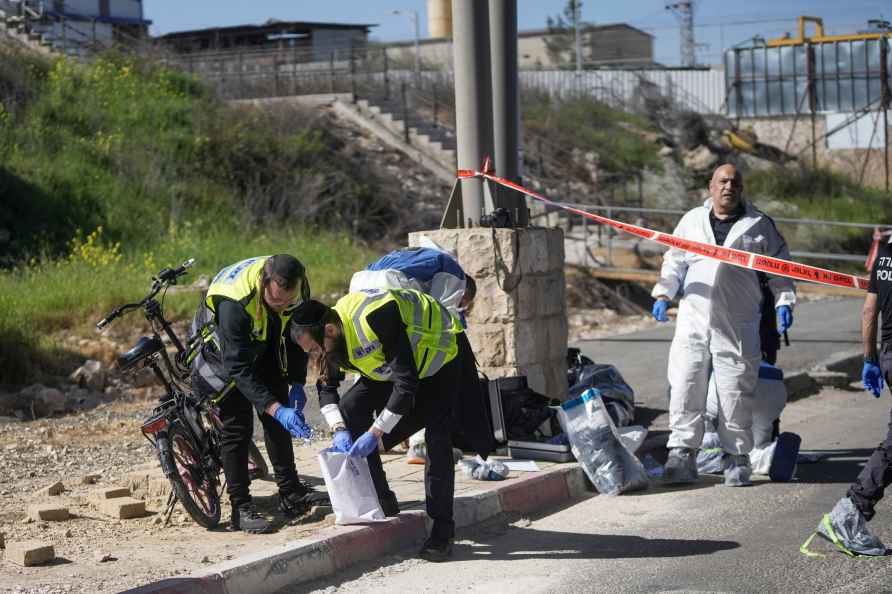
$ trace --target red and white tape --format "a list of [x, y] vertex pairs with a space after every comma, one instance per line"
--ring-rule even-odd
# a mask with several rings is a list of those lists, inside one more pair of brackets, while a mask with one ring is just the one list
[[866, 290], [868, 286], [868, 279], [854, 275], [802, 264], [791, 261], [736, 249], [723, 247], [682, 238], [669, 234], [622, 222], [556, 202], [509, 180], [498, 177], [486, 171], [458, 170], [457, 177], [463, 179], [479, 177], [512, 189], [548, 205], [568, 211], [637, 236], [671, 247], [694, 253], [732, 265], [799, 280], [814, 282], [833, 286]]

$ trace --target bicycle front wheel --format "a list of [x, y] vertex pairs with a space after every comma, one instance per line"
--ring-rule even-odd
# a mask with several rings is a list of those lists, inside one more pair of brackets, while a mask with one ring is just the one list
[[165, 437], [159, 436], [159, 455], [162, 459], [162, 468], [171, 469], [168, 473], [168, 478], [177, 498], [194, 521], [203, 527], [210, 529], [218, 525], [221, 514], [221, 506], [217, 476], [210, 476], [202, 463], [202, 458], [189, 432], [178, 421], [171, 424]]

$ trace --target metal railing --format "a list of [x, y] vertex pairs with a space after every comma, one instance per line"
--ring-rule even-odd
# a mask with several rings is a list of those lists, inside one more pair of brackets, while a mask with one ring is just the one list
[[[408, 68], [394, 67], [384, 47], [364, 47], [322, 49], [314, 48], [283, 48], [215, 50], [176, 55], [165, 59], [165, 64], [194, 74], [205, 80], [223, 99], [245, 99], [314, 94], [350, 94], [354, 100], [365, 99], [387, 111], [402, 122], [404, 140], [411, 144], [410, 128], [439, 129], [438, 137], [453, 145], [455, 137], [454, 89], [451, 72], [441, 69], [424, 69], [417, 73]], [[559, 188], [569, 193], [572, 179], [584, 180], [590, 176], [573, 147], [556, 141], [545, 134], [526, 129], [524, 136], [524, 176], [535, 180], [544, 188]], [[599, 185], [627, 193], [626, 183], [641, 185], [640, 174], [636, 172], [612, 173], [600, 172]], [[636, 203], [642, 202], [639, 190]], [[617, 198], [613, 194], [605, 199]]]
[[[59, 12], [47, 8], [46, 3], [41, 0], [0, 0], [0, 9], [7, 21], [7, 26], [17, 27], [36, 42], [40, 42], [60, 54], [82, 58], [90, 58], [101, 52], [114, 49], [125, 52], [138, 52], [143, 55], [158, 54], [159, 50], [147, 38], [129, 33], [123, 28], [101, 24], [97, 17]], [[101, 25], [103, 32], [98, 31]]]
[[326, 50], [311, 48], [283, 48], [217, 50], [170, 55], [161, 61], [167, 66], [188, 72], [203, 79], [224, 99], [248, 99], [329, 93], [347, 93], [358, 94], [358, 87], [380, 78], [387, 79], [387, 55], [381, 48], [333, 48]]
[[[581, 217], [581, 235], [566, 233], [565, 239], [582, 242], [584, 257], [582, 264], [593, 267], [614, 268], [614, 249], [633, 249], [644, 240], [638, 238], [618, 239], [625, 234], [611, 227], [599, 224], [585, 217]], [[614, 218], [615, 213], [633, 213], [639, 216], [634, 224], [648, 228], [665, 229], [670, 227], [667, 223], [678, 219], [688, 211], [679, 209], [646, 208], [614, 205], [596, 205], [576, 203], [560, 203], [587, 212], [598, 211], [608, 218]], [[804, 226], [827, 227], [855, 230], [862, 229], [871, 236], [875, 230], [892, 230], [892, 225], [779, 217], [771, 217], [775, 222], [784, 227]], [[804, 246], [797, 250], [792, 244], [790, 254], [792, 258], [826, 261], [857, 262], [864, 263], [868, 253], [856, 253], [820, 252], [811, 250]], [[603, 262], [599, 262], [593, 252], [593, 248], [607, 248]], [[532, 217], [541, 219], [553, 213], [555, 209], [550, 209]], [[653, 244], [653, 251], [664, 251], [668, 248], [659, 244]]]

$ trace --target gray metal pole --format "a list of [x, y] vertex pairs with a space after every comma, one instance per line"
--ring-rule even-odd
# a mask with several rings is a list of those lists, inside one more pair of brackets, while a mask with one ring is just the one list
[[[487, 3], [475, 0], [453, 0], [453, 39], [455, 71], [457, 158], [459, 168], [479, 170], [485, 156], [492, 154], [492, 100], [488, 14]], [[461, 180], [462, 207], [464, 218], [461, 226], [478, 225], [483, 207], [483, 182], [478, 178]]]
[[[518, 156], [519, 142], [519, 102], [517, 32], [517, 0], [489, 0], [489, 10], [492, 74], [494, 161], [497, 175], [520, 184]], [[529, 221], [527, 209], [524, 198], [513, 191], [500, 186], [495, 196], [496, 206], [507, 208], [518, 225], [527, 225]]]
[[582, 69], [582, 54], [581, 47], [580, 24], [580, 16], [581, 8], [579, 0], [576, 0], [573, 7], [574, 13], [575, 47], [576, 69], [576, 77], [577, 87], [581, 77]]

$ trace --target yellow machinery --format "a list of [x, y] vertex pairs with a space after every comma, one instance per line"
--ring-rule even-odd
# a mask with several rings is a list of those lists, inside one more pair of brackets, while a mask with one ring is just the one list
[[[885, 36], [892, 37], [892, 32], [859, 33], [855, 34], [825, 36], [824, 31], [823, 18], [810, 16], [798, 16], [798, 38], [785, 37], [769, 40], [765, 43], [769, 47], [777, 47], [801, 45], [807, 43], [825, 43], [847, 41], [855, 41], [880, 39]], [[806, 37], [806, 22], [815, 24], [815, 34], [810, 37]]]

